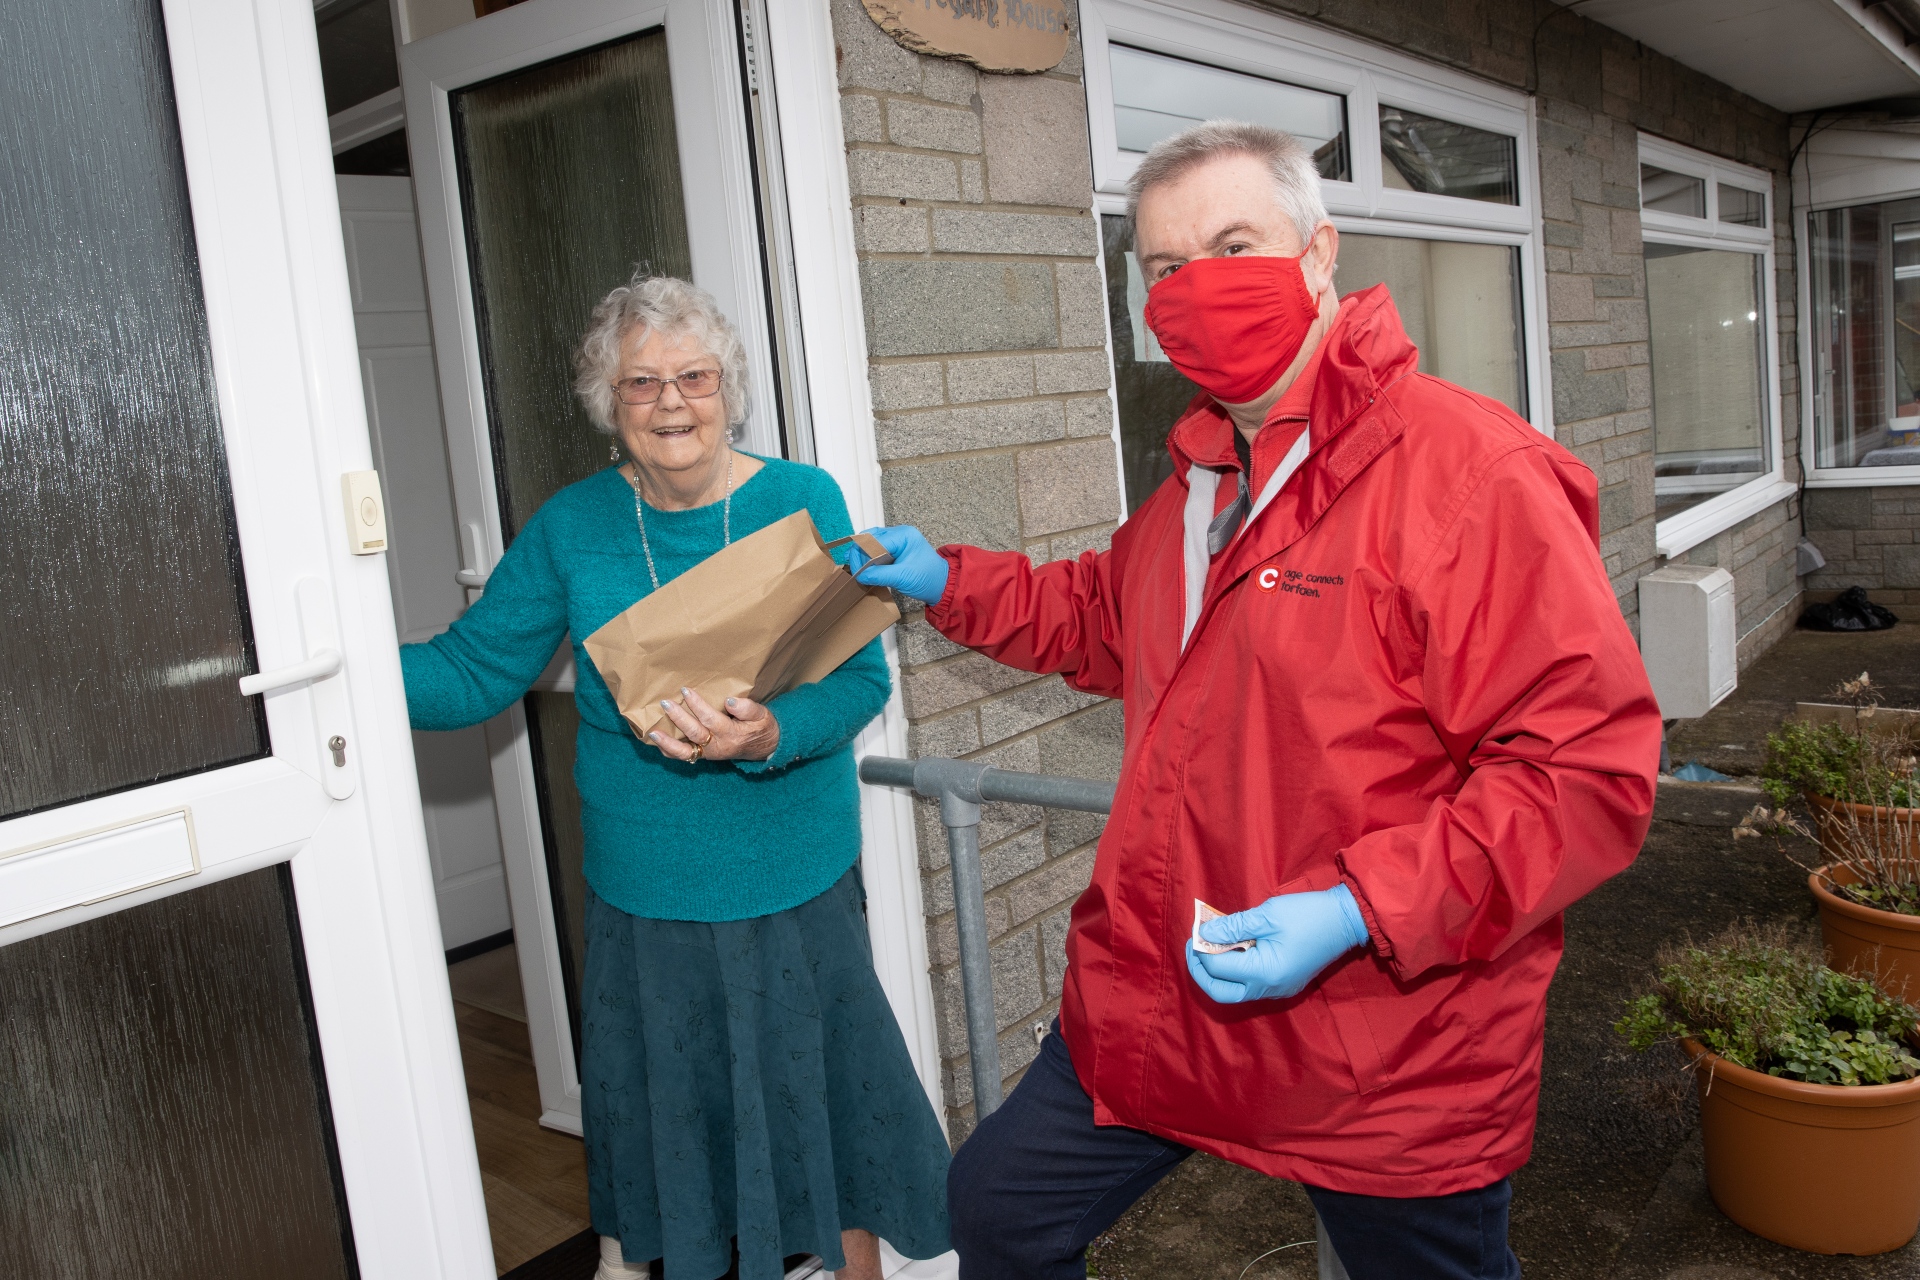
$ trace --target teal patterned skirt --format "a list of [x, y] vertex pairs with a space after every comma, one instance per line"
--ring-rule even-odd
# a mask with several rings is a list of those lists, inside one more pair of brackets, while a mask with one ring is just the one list
[[813, 1252], [834, 1269], [844, 1265], [839, 1233], [852, 1228], [871, 1230], [907, 1257], [930, 1258], [949, 1249], [944, 1193], [950, 1152], [873, 969], [857, 870], [849, 870], [832, 888], [804, 904], [772, 915], [719, 924], [633, 917], [589, 893], [581, 1073], [592, 1226], [598, 1234], [618, 1237], [629, 1263], [663, 1258], [668, 1280], [711, 1280], [728, 1272], [737, 1238], [741, 1280], [781, 1280], [783, 1256]]

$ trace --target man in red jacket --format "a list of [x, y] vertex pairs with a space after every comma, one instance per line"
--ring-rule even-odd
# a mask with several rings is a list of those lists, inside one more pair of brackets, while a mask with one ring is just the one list
[[[1649, 826], [1660, 716], [1597, 552], [1597, 483], [1588, 468], [1499, 403], [1422, 373], [1384, 286], [1337, 298], [1337, 242], [1309, 155], [1289, 135], [1216, 121], [1159, 144], [1141, 163], [1131, 190], [1149, 323], [1169, 359], [1203, 389], [1168, 438], [1176, 473], [1115, 533], [1111, 551], [1034, 568], [1022, 554], [931, 546], [910, 526], [877, 531], [896, 558], [861, 575], [926, 601], [932, 626], [1004, 663], [1125, 701], [1125, 751], [1118, 792], [1089, 887], [1073, 909], [1059, 1028], [1016, 1089], [959, 1150], [949, 1181], [953, 1236], [966, 1280], [1083, 1276], [1085, 1245], [1195, 1148], [1306, 1186], [1329, 1239], [1353, 1280], [1519, 1275], [1506, 1239], [1509, 1175], [1529, 1157], [1537, 1101], [1546, 992], [1562, 949], [1562, 911], [1632, 861]], [[1235, 913], [1197, 925], [1201, 902]]]

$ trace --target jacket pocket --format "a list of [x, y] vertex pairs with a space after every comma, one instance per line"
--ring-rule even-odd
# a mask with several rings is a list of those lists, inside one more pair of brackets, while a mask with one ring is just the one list
[[1320, 991], [1353, 1076], [1357, 1092], [1362, 1096], [1378, 1091], [1391, 1083], [1392, 1077], [1365, 1009], [1365, 1001], [1346, 998], [1333, 992], [1330, 984], [1323, 984]]

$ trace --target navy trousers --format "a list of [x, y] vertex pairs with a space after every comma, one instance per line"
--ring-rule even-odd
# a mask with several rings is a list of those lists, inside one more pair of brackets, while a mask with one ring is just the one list
[[[1003, 1106], [981, 1123], [954, 1157], [947, 1186], [952, 1239], [959, 1255], [961, 1280], [1084, 1280], [1086, 1247], [1193, 1150], [1143, 1131], [1094, 1124], [1091, 1100], [1080, 1086], [1064, 1041], [1056, 1031], [1044, 1040], [1039, 1055]], [[1521, 1270], [1507, 1243], [1510, 1184], [1504, 1179], [1486, 1188], [1437, 1197], [1397, 1199], [1306, 1188], [1350, 1280], [1517, 1280]]]

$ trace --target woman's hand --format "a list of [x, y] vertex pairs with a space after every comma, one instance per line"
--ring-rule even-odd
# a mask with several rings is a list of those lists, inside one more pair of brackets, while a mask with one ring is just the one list
[[648, 736], [664, 755], [682, 761], [735, 759], [757, 761], [769, 759], [779, 745], [780, 725], [767, 707], [744, 697], [726, 698], [724, 714], [714, 709], [695, 691], [683, 687], [681, 704], [662, 700], [662, 709], [687, 738], [683, 743], [657, 730]]

